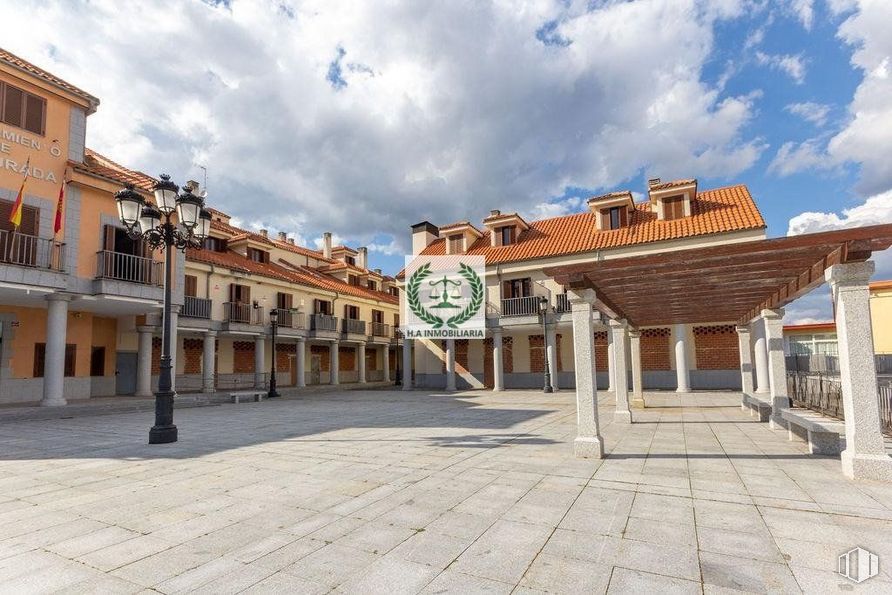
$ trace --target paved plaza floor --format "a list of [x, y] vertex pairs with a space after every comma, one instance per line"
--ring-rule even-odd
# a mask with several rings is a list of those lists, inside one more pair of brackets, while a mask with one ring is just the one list
[[[156, 447], [145, 444], [152, 413], [139, 412], [0, 422], [0, 592], [161, 593], [507, 593], [828, 592], [892, 592], [892, 486], [844, 479], [838, 459], [809, 456], [804, 445], [741, 412], [734, 394], [648, 395], [649, 409], [636, 412], [633, 426], [612, 424], [611, 394], [601, 393], [602, 430], [609, 455], [605, 460], [576, 460], [572, 453], [576, 416], [572, 391], [546, 395], [532, 391], [440, 393], [368, 390], [311, 394], [304, 398], [176, 410], [180, 442]], [[879, 555], [881, 574], [858, 585], [836, 574], [838, 555], [859, 545]]]

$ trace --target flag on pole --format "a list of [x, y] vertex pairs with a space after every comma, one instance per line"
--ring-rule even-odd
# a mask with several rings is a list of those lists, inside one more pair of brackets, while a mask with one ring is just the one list
[[16, 199], [13, 206], [9, 220], [14, 226], [16, 231], [21, 224], [22, 218], [24, 191], [29, 171], [30, 161], [30, 157], [29, 155], [24, 168], [24, 176]]
[[65, 189], [66, 182], [63, 180], [61, 184], [56, 207], [54, 223], [54, 236], [58, 234], [62, 226], [62, 218]]

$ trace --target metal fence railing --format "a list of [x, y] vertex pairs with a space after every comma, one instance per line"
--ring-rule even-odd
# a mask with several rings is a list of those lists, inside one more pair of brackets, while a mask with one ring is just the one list
[[351, 319], [343, 319], [343, 328], [342, 332], [349, 334], [366, 334], [366, 322], [361, 320]]
[[313, 314], [311, 317], [311, 330], [337, 332], [338, 328], [338, 318], [334, 316], [323, 314]]
[[501, 315], [506, 317], [515, 316], [523, 316], [538, 315], [539, 309], [539, 297], [535, 296], [529, 296], [527, 297], [508, 298], [501, 300]]
[[149, 258], [106, 250], [97, 252], [97, 278], [131, 282], [149, 285], [161, 286], [163, 282], [162, 277], [162, 263]]
[[262, 314], [261, 310], [250, 303], [234, 302], [224, 302], [224, 322], [258, 325], [262, 323]]
[[211, 313], [212, 301], [209, 299], [190, 296], [184, 296], [184, 300], [183, 309], [181, 315], [185, 317], [207, 319], [211, 319]]
[[0, 230], [0, 263], [62, 271], [64, 264], [64, 243], [58, 242], [53, 239], [46, 239], [7, 230]]
[[372, 335], [379, 337], [390, 337], [392, 334], [390, 325], [385, 323], [377, 322], [372, 322], [371, 327]]
[[291, 309], [278, 308], [277, 311], [278, 315], [277, 322], [278, 327], [282, 328], [305, 329], [305, 314]]
[[819, 373], [787, 372], [788, 394], [795, 405], [807, 408], [837, 419], [844, 419], [840, 377]]
[[892, 436], [892, 383], [888, 382], [882, 382], [878, 388], [878, 397], [881, 429], [884, 434]]

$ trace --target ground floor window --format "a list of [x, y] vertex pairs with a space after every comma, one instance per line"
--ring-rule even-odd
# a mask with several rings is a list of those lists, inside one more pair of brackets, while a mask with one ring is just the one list
[[92, 376], [105, 376], [105, 370], [106, 348], [103, 346], [94, 346], [91, 351], [90, 374]]
[[[46, 343], [35, 343], [34, 354], [33, 377], [38, 378], [44, 377], [44, 371], [46, 359]], [[76, 360], [76, 345], [72, 344], [66, 344], [65, 348], [64, 367], [64, 376], [69, 377], [75, 376]]]

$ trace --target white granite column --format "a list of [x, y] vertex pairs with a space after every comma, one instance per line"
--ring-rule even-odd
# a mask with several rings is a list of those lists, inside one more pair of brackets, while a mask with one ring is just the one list
[[296, 387], [301, 388], [306, 386], [305, 360], [306, 356], [306, 340], [302, 337], [298, 337], [296, 345]]
[[544, 338], [545, 340], [546, 356], [549, 368], [552, 389], [556, 390], [559, 388], [558, 383], [558, 371], [556, 353], [556, 332], [553, 323], [548, 329]]
[[64, 374], [68, 307], [70, 295], [51, 294], [46, 297], [47, 303], [46, 335], [45, 350], [43, 395], [40, 405], [45, 406], [65, 406], [67, 402], [64, 396]]
[[339, 341], [333, 341], [330, 345], [330, 385], [339, 385]]
[[138, 340], [136, 390], [133, 396], [148, 397], [152, 396], [151, 370], [152, 356], [152, 343], [154, 328], [147, 326], [137, 326]]
[[616, 403], [616, 407], [614, 419], [615, 423], [631, 423], [632, 419], [629, 404], [628, 380], [626, 355], [627, 351], [626, 344], [627, 328], [624, 320], [610, 320], [608, 324], [613, 338], [615, 369], [614, 388]]
[[783, 337], [783, 309], [767, 310], [760, 312], [764, 322], [768, 364], [768, 374], [772, 408], [769, 419], [770, 427], [788, 429], [787, 422], [781, 418], [781, 411], [789, 408], [790, 404], [787, 389], [786, 370]]
[[503, 337], [501, 328], [496, 328], [492, 330], [493, 353], [493, 391], [498, 392], [504, 390], [503, 346]]
[[215, 351], [217, 331], [212, 330], [205, 331], [203, 346], [203, 363], [202, 367], [203, 385], [204, 392], [215, 392]]
[[848, 478], [892, 481], [892, 459], [885, 453], [884, 440], [880, 431], [878, 395], [868, 282], [876, 267], [872, 261], [831, 266], [825, 273], [825, 277], [830, 284], [834, 299], [837, 335], [838, 339], [841, 388], [845, 420], [846, 447], [841, 454], [843, 472]]
[[643, 396], [642, 371], [640, 341], [641, 333], [637, 330], [629, 331], [631, 364], [632, 376], [632, 387], [631, 406], [634, 408], [644, 408], [645, 404]]
[[455, 365], [455, 344], [454, 339], [445, 339], [446, 351], [446, 391], [456, 391]]
[[687, 329], [685, 324], [676, 324], [674, 327], [674, 344], [676, 364], [677, 386], [677, 392], [688, 392], [691, 390], [690, 385], [690, 374], [687, 353]]
[[[741, 391], [743, 395], [753, 396], [753, 371], [751, 351], [751, 339], [749, 326], [745, 325], [737, 325], [736, 330], [738, 335], [740, 367], [742, 384]], [[742, 400], [741, 407], [745, 409], [746, 407]]]
[[358, 382], [362, 384], [366, 383], [366, 363], [365, 359], [366, 353], [366, 342], [358, 342], [355, 352], [356, 352], [358, 376]]
[[574, 441], [574, 453], [576, 457], [587, 458], [603, 458], [604, 454], [603, 445], [599, 431], [597, 396], [595, 374], [594, 327], [592, 319], [592, 305], [595, 299], [595, 294], [593, 290], [568, 291], [568, 298], [571, 306], [573, 331], [574, 359], [577, 411], [577, 436]]
[[403, 338], [402, 359], [403, 368], [401, 371], [401, 376], [402, 390], [407, 391], [412, 389], [412, 362], [411, 339]]
[[389, 364], [390, 354], [390, 349], [389, 345], [384, 345], [381, 350], [382, 355], [381, 360], [383, 363], [383, 381], [389, 383], [391, 379], [390, 378]]
[[770, 386], [768, 370], [767, 341], [766, 343], [764, 320], [760, 317], [754, 323], [756, 332], [753, 350], [754, 352], [754, 362], [756, 374], [756, 384], [755, 393], [766, 395], [770, 393]]
[[264, 387], [265, 357], [265, 335], [260, 335], [255, 338], [255, 388], [259, 389]]
[[615, 387], [616, 364], [615, 363], [615, 349], [613, 336], [608, 327], [607, 338], [607, 349], [608, 371], [608, 391], [614, 391]]

